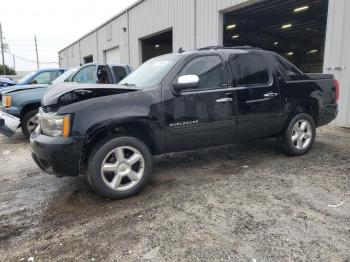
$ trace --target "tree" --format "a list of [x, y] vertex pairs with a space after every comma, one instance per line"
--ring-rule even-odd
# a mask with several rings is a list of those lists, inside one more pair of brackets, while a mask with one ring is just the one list
[[[5, 67], [5, 75], [16, 75], [16, 71], [11, 68], [9, 68], [6, 64]], [[4, 70], [3, 65], [0, 65], [0, 74], [4, 74]]]

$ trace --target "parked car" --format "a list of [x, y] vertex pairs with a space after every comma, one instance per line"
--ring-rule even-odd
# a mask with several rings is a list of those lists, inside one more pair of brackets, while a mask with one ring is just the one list
[[65, 69], [59, 69], [61, 68], [55, 69], [56, 68], [52, 69], [41, 69], [30, 73], [25, 76], [19, 80], [18, 80], [16, 84], [17, 86], [22, 85], [46, 84], [48, 85], [59, 76], [64, 73]]
[[[13, 117], [18, 118], [19, 122], [17, 126], [21, 126], [22, 131], [25, 137], [29, 139], [31, 133], [38, 126], [38, 118], [37, 116], [38, 110], [41, 104], [41, 100], [48, 88], [54, 88], [59, 84], [72, 81], [80, 83], [106, 83], [113, 84], [117, 83], [128, 74], [132, 71], [131, 67], [127, 65], [109, 65], [87, 64], [79, 69], [78, 67], [70, 69], [54, 80], [51, 84], [51, 86], [46, 84], [25, 86], [13, 86], [0, 91], [0, 100], [3, 106], [2, 114], [9, 114]], [[8, 136], [12, 136], [15, 132], [13, 130], [0, 125], [0, 131]]]
[[5, 77], [0, 77], [0, 91], [3, 88], [10, 86], [16, 85], [16, 81], [13, 80]]
[[101, 88], [94, 84], [86, 85], [70, 85], [45, 94], [39, 114], [40, 124], [30, 138], [34, 161], [45, 171], [60, 176], [76, 176], [80, 174], [86, 174], [93, 189], [108, 198], [117, 199], [129, 197], [140, 192], [149, 181], [152, 171], [152, 155], [203, 148], [258, 138], [277, 137], [288, 155], [302, 155], [309, 151], [313, 144], [316, 136], [316, 128], [332, 121], [337, 115], [339, 86], [333, 75], [323, 74], [305, 74], [276, 53], [247, 47], [227, 48], [210, 47], [193, 51], [166, 55], [151, 59], [123, 80], [117, 86], [107, 85]]

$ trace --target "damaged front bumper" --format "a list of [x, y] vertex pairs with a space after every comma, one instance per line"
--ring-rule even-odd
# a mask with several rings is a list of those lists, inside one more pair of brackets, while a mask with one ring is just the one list
[[82, 151], [84, 143], [84, 139], [80, 137], [50, 137], [45, 135], [40, 132], [40, 125], [32, 134], [30, 140], [31, 145], [32, 157], [35, 162], [41, 169], [47, 173], [56, 175], [60, 177], [69, 176], [78, 176], [80, 172], [80, 163]]
[[12, 137], [15, 133], [16, 129], [19, 127], [20, 123], [20, 119], [12, 115], [7, 113], [2, 110], [0, 110], [0, 133], [8, 137]]

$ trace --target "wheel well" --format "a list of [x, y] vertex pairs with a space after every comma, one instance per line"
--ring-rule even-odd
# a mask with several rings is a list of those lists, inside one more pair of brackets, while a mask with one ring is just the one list
[[152, 154], [156, 154], [157, 150], [153, 133], [152, 129], [148, 125], [144, 123], [136, 122], [130, 122], [132, 123], [127, 123], [110, 126], [101, 129], [94, 133], [94, 134], [85, 145], [82, 156], [81, 161], [81, 168], [83, 171], [86, 167], [87, 162], [93, 150], [97, 144], [104, 140], [108, 140], [110, 138], [127, 135], [128, 136], [134, 137], [140, 140], [146, 144], [150, 150]]
[[312, 100], [305, 101], [304, 103], [300, 103], [296, 105], [295, 106], [289, 115], [290, 116], [289, 119], [299, 113], [306, 113], [310, 114], [313, 118], [315, 122], [316, 126], [318, 124], [319, 116], [319, 106], [317, 100], [312, 99]]
[[42, 105], [39, 103], [32, 103], [34, 104], [29, 104], [24, 106], [21, 112], [21, 120], [25, 115], [25, 114], [29, 113], [28, 112], [39, 108]]

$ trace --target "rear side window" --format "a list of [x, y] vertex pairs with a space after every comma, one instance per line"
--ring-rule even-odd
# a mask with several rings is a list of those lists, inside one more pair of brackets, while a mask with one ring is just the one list
[[275, 60], [278, 68], [283, 77], [286, 81], [299, 80], [301, 79], [302, 73], [294, 66], [285, 59], [279, 56], [275, 55]]
[[116, 78], [116, 82], [118, 83], [122, 80], [127, 76], [127, 73], [125, 68], [121, 66], [113, 66], [112, 69], [114, 74]]
[[195, 58], [186, 65], [180, 72], [179, 76], [188, 75], [197, 75], [200, 80], [198, 89], [205, 89], [222, 88], [224, 84], [227, 84], [227, 82], [224, 70], [221, 59], [217, 56], [204, 56], [202, 57]]
[[234, 81], [234, 85], [237, 86], [254, 85], [267, 84], [270, 79], [270, 75], [266, 64], [263, 59], [259, 55], [251, 54], [243, 54], [239, 55], [232, 56], [230, 60]]

